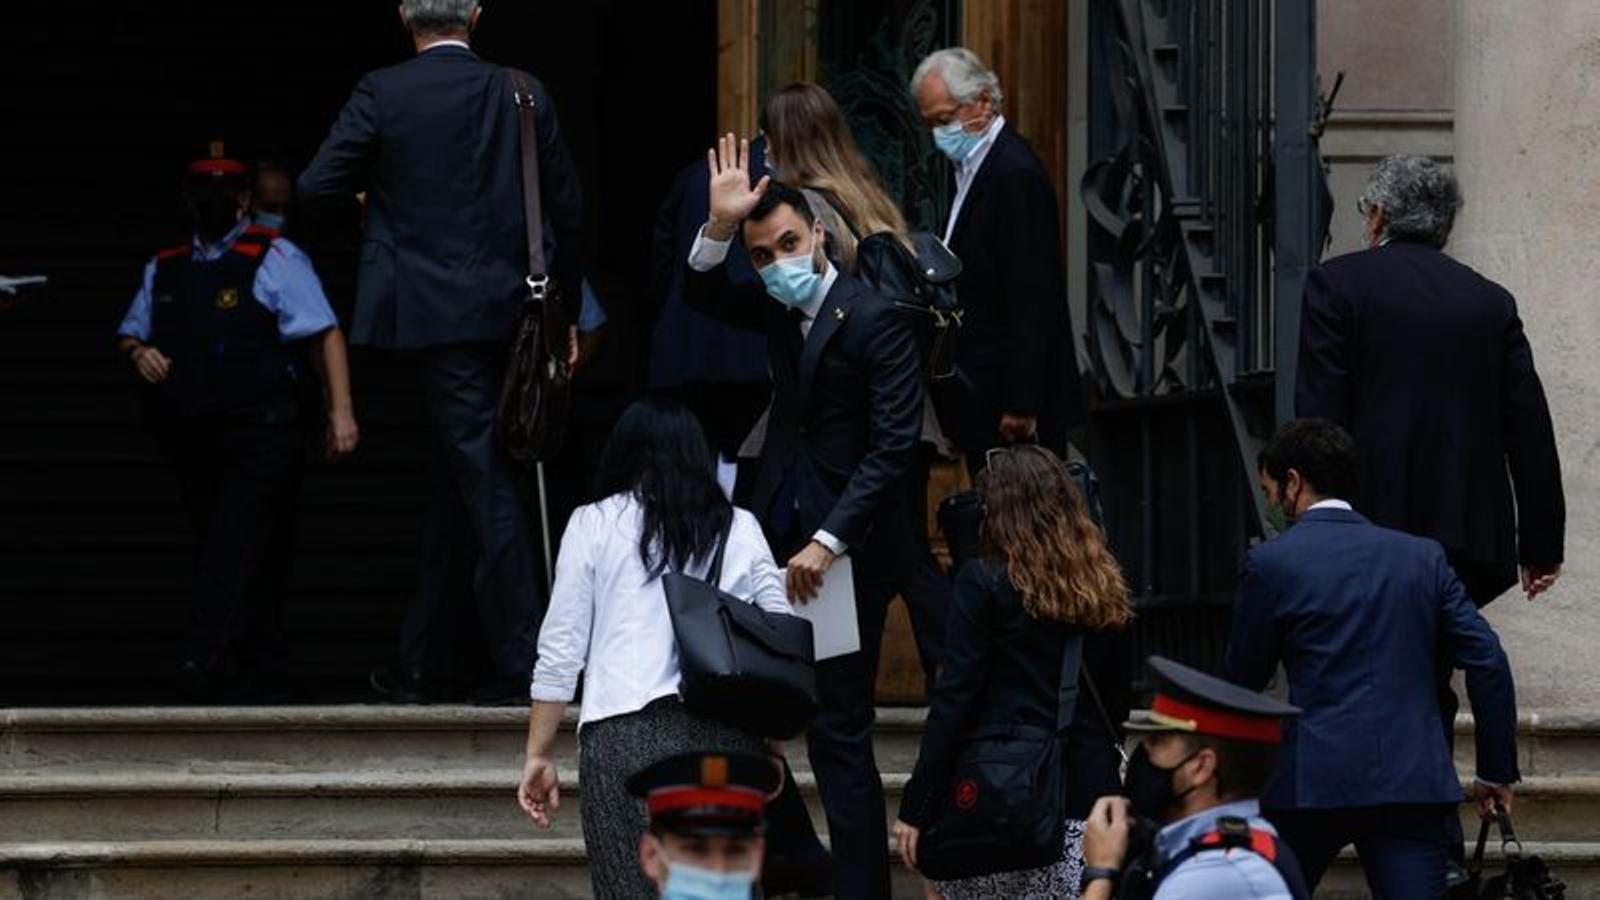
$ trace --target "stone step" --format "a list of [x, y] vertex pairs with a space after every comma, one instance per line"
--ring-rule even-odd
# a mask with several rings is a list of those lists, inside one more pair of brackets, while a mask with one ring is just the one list
[[[1600, 900], [1600, 841], [1549, 842], [1545, 841], [1524, 841], [1523, 846], [1524, 855], [1538, 855], [1567, 886], [1565, 897], [1569, 900]], [[1362, 868], [1354, 853], [1347, 849], [1329, 870], [1315, 892], [1316, 900], [1369, 900], [1372, 896], [1366, 885]], [[1490, 878], [1504, 871], [1504, 859], [1495, 842], [1491, 843], [1485, 854], [1484, 875]]]
[[[337, 771], [432, 772], [519, 767], [524, 749], [528, 713], [522, 708], [483, 708], [464, 706], [347, 705], [322, 707], [49, 709], [0, 709], [0, 775], [30, 773], [185, 772], [199, 774], [238, 774]], [[909, 773], [915, 761], [925, 709], [884, 707], [877, 711], [875, 747], [880, 770]], [[569, 709], [558, 743], [557, 757], [568, 771], [575, 771], [575, 710]], [[788, 742], [790, 764], [797, 769], [808, 769], [803, 740]]]
[[[527, 713], [521, 709], [488, 709], [464, 706], [362, 705], [234, 708], [150, 707], [0, 710], [0, 772], [59, 768], [178, 768], [188, 771], [288, 771], [353, 770], [369, 765], [397, 770], [495, 766], [520, 754]], [[1519, 751], [1525, 776], [1600, 775], [1600, 715], [1538, 712], [1525, 715], [1520, 724]], [[908, 772], [915, 758], [925, 709], [886, 707], [878, 709], [877, 740], [880, 769]], [[1471, 717], [1462, 715], [1457, 722], [1457, 760], [1460, 771], [1472, 773]], [[574, 714], [570, 710], [561, 751], [570, 755]], [[793, 756], [804, 757], [797, 741]]]
[[[435, 898], [586, 898], [591, 896], [583, 842], [569, 839], [518, 840], [225, 841], [37, 842], [0, 844], [0, 895], [45, 900], [96, 898], [200, 897], [220, 899], [269, 897], [431, 900]], [[1568, 900], [1600, 898], [1600, 842], [1525, 843], [1525, 852], [1541, 856], [1568, 885]], [[1347, 853], [1334, 865], [1317, 891], [1318, 900], [1362, 900], [1369, 897], [1357, 859]], [[919, 876], [901, 866], [893, 866], [893, 900], [924, 897]], [[1486, 870], [1498, 872], [1501, 857], [1497, 849], [1489, 850]]]
[[[1546, 712], [1524, 712], [1519, 721], [1518, 748], [1520, 768], [1525, 776], [1600, 775], [1600, 716], [1592, 712], [1568, 711]], [[1455, 747], [1458, 769], [1470, 773], [1473, 767], [1472, 719], [1470, 715], [1459, 715], [1456, 722], [1457, 737]]]
[[[0, 777], [0, 843], [41, 836], [70, 841], [245, 839], [370, 839], [393, 838], [512, 839], [526, 836], [533, 829], [512, 799], [518, 768], [506, 766], [494, 769], [403, 773], [386, 771], [299, 773], [213, 774], [150, 772], [134, 774], [14, 774]], [[1584, 775], [1561, 778], [1532, 778], [1519, 785], [1516, 810], [1519, 834], [1544, 841], [1582, 841], [1595, 838], [1600, 817], [1600, 779]], [[547, 836], [576, 838], [581, 835], [580, 786], [574, 766], [562, 769], [563, 807]], [[813, 773], [801, 769], [795, 776], [819, 830], [825, 829]], [[903, 772], [883, 773], [887, 814], [892, 821], [909, 774]], [[1476, 828], [1471, 807], [1462, 807], [1464, 828]]]
[[[41, 838], [83, 842], [217, 840], [523, 839], [530, 836], [579, 839], [582, 834], [581, 789], [575, 769], [562, 770], [562, 804], [548, 831], [537, 831], [516, 804], [514, 793], [520, 766], [495, 770], [424, 773], [367, 772], [222, 775], [146, 773], [135, 775], [29, 775], [0, 777], [0, 843]], [[813, 773], [800, 771], [794, 776], [820, 834], [827, 829]], [[882, 776], [887, 816], [893, 821], [908, 775], [893, 772]]]
[[[56, 900], [95, 898], [202, 897], [212, 900], [238, 900], [283, 897], [316, 900], [359, 897], [365, 900], [434, 900], [438, 898], [537, 898], [555, 900], [592, 897], [582, 841], [545, 839], [538, 840], [210, 841], [95, 843], [79, 842], [0, 844], [0, 896]], [[923, 898], [921, 879], [899, 865], [893, 867], [893, 900]]]

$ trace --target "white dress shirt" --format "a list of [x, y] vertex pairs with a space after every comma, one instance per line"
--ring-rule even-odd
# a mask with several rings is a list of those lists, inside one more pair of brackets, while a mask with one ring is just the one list
[[[703, 225], [691, 248], [688, 263], [697, 272], [706, 272], [724, 263], [732, 242], [713, 239], [705, 235], [705, 229]], [[799, 326], [803, 343], [808, 339], [813, 323], [827, 296], [837, 280], [838, 271], [825, 256], [823, 276], [811, 298], [795, 309], [800, 313]], [[836, 556], [843, 556], [848, 550], [848, 544], [825, 530], [819, 529], [813, 535], [813, 540], [821, 544]]]
[[422, 47], [419, 51], [419, 53], [428, 51], [440, 47], [450, 46], [470, 50], [471, 48], [467, 42], [457, 39], [441, 39], [432, 42]]
[[[640, 710], [656, 699], [677, 695], [680, 680], [675, 637], [661, 577], [650, 577], [640, 557], [639, 544], [643, 528], [643, 508], [630, 494], [618, 494], [575, 510], [562, 537], [549, 608], [539, 634], [538, 657], [530, 692], [533, 701], [568, 702], [574, 698], [580, 673], [585, 673], [579, 725]], [[719, 583], [721, 590], [751, 602], [770, 612], [792, 614], [780, 574], [756, 519], [746, 510], [735, 509]], [[690, 568], [688, 573], [703, 578], [709, 568], [709, 559]]]
[[1352, 505], [1346, 501], [1338, 499], [1326, 499], [1313, 504], [1307, 508], [1307, 512], [1319, 509], [1334, 509], [1346, 511], [1353, 511]]
[[950, 241], [960, 212], [976, 175], [1005, 123], [1004, 115], [996, 115], [980, 141], [964, 162], [955, 165], [957, 190], [952, 204], [943, 239], [947, 245]]

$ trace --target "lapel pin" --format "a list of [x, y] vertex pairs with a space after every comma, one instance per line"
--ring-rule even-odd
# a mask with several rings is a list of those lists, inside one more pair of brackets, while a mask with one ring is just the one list
[[835, 307], [833, 311], [834, 318], [839, 321], [843, 321], [846, 316], [845, 310], [841, 308]]

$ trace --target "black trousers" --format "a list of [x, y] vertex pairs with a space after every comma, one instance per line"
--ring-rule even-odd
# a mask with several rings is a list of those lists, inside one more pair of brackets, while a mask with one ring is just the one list
[[906, 494], [904, 501], [909, 512], [910, 524], [908, 539], [911, 565], [908, 579], [899, 592], [907, 608], [927, 687], [931, 689], [938, 666], [943, 661], [945, 625], [953, 597], [953, 583], [933, 554], [929, 543], [928, 486], [931, 461], [935, 451], [925, 443], [919, 449], [911, 470], [904, 481]]
[[[889, 897], [888, 831], [881, 777], [877, 769], [873, 744], [875, 682], [888, 603], [897, 590], [894, 584], [857, 560], [855, 571], [856, 600], [862, 651], [824, 661], [816, 666], [821, 710], [806, 734], [808, 755], [816, 778], [830, 834], [837, 892], [839, 899]], [[804, 857], [822, 849], [788, 769], [782, 793], [768, 807], [768, 850], [773, 854]]]
[[496, 432], [496, 408], [502, 385], [506, 350], [504, 345], [474, 344], [431, 348], [420, 352], [425, 408], [434, 441], [429, 509], [424, 525], [421, 579], [417, 593], [401, 624], [400, 647], [401, 663], [434, 671], [453, 671], [458, 626], [465, 605], [473, 603], [496, 678], [531, 678], [539, 630], [547, 600], [535, 577], [532, 540], [537, 536], [529, 526], [510, 463], [501, 451]]
[[1333, 809], [1267, 810], [1264, 814], [1300, 862], [1308, 887], [1314, 889], [1342, 847], [1353, 844], [1362, 864], [1370, 890], [1378, 900], [1426, 900], [1445, 897], [1446, 854], [1439, 838], [1447, 820], [1456, 818], [1453, 804], [1411, 804]]
[[[1456, 551], [1446, 549], [1447, 559], [1474, 604], [1480, 609], [1495, 599], [1517, 581], [1515, 571], [1508, 573], [1501, 567], [1480, 563]], [[1454, 722], [1461, 703], [1452, 686], [1453, 666], [1447, 650], [1441, 650], [1436, 666], [1437, 690], [1446, 743], [1453, 755], [1455, 744]], [[1464, 837], [1459, 818], [1451, 815], [1445, 825], [1443, 838], [1448, 858], [1458, 864], [1464, 863], [1465, 854]]]
[[181, 648], [182, 659], [195, 662], [215, 676], [229, 678], [242, 673], [276, 672], [282, 665], [282, 623], [283, 593], [288, 577], [306, 449], [300, 425], [290, 422], [266, 424], [245, 419], [159, 419], [153, 424], [157, 440], [173, 464], [181, 499], [191, 526], [195, 547], [192, 611]]
[[876, 763], [873, 742], [875, 718], [875, 685], [887, 606], [897, 587], [857, 561], [855, 586], [862, 651], [820, 662], [817, 667], [821, 710], [807, 732], [807, 748], [828, 823], [836, 872], [837, 896], [843, 900], [889, 897], [890, 892], [887, 821], [882, 783]]

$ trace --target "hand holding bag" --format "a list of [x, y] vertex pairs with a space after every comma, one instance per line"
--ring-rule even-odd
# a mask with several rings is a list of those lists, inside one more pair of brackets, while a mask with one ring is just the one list
[[522, 177], [529, 272], [527, 280], [529, 295], [523, 302], [510, 351], [498, 411], [498, 428], [503, 446], [511, 458], [523, 463], [543, 461], [559, 451], [571, 402], [572, 373], [568, 358], [568, 324], [561, 304], [557, 283], [549, 277], [544, 248], [542, 207], [540, 194], [534, 93], [525, 73], [509, 68], [521, 122]]
[[1075, 713], [1083, 645], [1081, 632], [1069, 637], [1062, 658], [1056, 726], [1053, 730], [1023, 725], [983, 725], [964, 735], [957, 754], [945, 800], [937, 816], [920, 837], [918, 855], [920, 873], [931, 879], [948, 880], [1042, 867], [1060, 860], [1065, 852], [1065, 736]]
[[1452, 889], [1450, 896], [1462, 900], [1561, 900], [1565, 897], [1566, 885], [1555, 876], [1540, 857], [1525, 855], [1520, 841], [1516, 835], [1509, 813], [1497, 806], [1495, 823], [1500, 831], [1504, 873], [1483, 879], [1485, 849], [1491, 825], [1489, 821], [1482, 822], [1473, 857], [1468, 864], [1469, 881]]
[[691, 711], [766, 738], [787, 739], [798, 735], [814, 717], [819, 707], [811, 623], [796, 616], [768, 612], [748, 601], [727, 594], [718, 587], [728, 534], [722, 535], [705, 580], [674, 572], [663, 575], [663, 583], [677, 644], [681, 697]]

